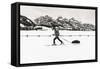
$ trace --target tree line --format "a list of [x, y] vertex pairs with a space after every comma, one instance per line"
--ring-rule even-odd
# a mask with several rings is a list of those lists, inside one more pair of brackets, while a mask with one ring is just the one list
[[56, 26], [59, 27], [60, 30], [64, 30], [77, 31], [95, 31], [95, 25], [87, 23], [82, 23], [82, 22], [77, 20], [73, 17], [69, 19], [67, 18], [63, 18], [65, 17], [60, 16], [55, 19], [52, 19], [54, 18], [47, 15], [38, 17], [39, 18], [34, 19], [34, 21], [33, 21], [27, 17], [26, 16], [22, 16], [21, 14], [20, 19], [20, 29], [23, 30], [41, 30], [43, 26], [44, 27], [51, 28], [51, 29]]

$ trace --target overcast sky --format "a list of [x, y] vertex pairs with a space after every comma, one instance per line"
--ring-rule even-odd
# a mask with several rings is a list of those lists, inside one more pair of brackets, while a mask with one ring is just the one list
[[38, 17], [48, 15], [52, 17], [54, 18], [52, 19], [55, 19], [59, 16], [65, 17], [69, 19], [69, 18], [73, 17], [77, 20], [81, 21], [83, 23], [90, 23], [95, 25], [95, 10], [82, 9], [68, 8], [62, 8], [50, 7], [46, 7], [32, 6], [21, 6], [20, 14], [26, 16], [32, 20], [33, 20]]

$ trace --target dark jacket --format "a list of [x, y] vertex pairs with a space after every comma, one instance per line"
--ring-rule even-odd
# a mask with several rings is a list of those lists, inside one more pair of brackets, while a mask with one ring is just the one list
[[58, 37], [59, 35], [59, 30], [58, 29], [54, 29], [55, 36]]

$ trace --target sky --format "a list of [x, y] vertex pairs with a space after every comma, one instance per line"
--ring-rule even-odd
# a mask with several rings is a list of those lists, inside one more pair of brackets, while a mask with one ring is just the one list
[[22, 5], [20, 8], [20, 14], [29, 18], [33, 21], [35, 19], [41, 16], [49, 15], [49, 16], [54, 18], [52, 19], [55, 19], [60, 16], [65, 17], [63, 18], [68, 18], [69, 19], [73, 17], [77, 20], [82, 22], [83, 23], [87, 23], [95, 25], [95, 10], [91, 9], [93, 10], [87, 9], [83, 9], [69, 8], [63, 8], [49, 7], [35, 6], [26, 6]]

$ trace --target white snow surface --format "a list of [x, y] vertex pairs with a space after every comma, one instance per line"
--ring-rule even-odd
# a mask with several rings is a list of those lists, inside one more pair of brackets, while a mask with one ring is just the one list
[[[21, 46], [20, 53], [21, 51], [20, 57], [21, 59], [21, 63], [33, 63], [48, 62], [64, 61], [69, 61], [84, 60], [95, 59], [95, 36], [62, 36], [58, 37], [64, 42], [64, 45], [60, 45], [60, 42], [58, 41], [56, 41], [57, 45], [56, 46], [52, 46], [53, 42], [54, 36], [49, 37], [47, 36], [40, 37], [36, 36], [29, 36], [29, 35], [50, 35], [54, 34], [54, 31], [50, 30], [44, 31], [35, 31], [31, 30], [33, 31], [20, 31], [20, 48]], [[95, 35], [95, 31], [60, 31], [60, 35]], [[80, 42], [80, 44], [72, 44], [64, 40], [65, 39], [71, 42], [74, 40], [79, 40]], [[28, 35], [28, 36], [29, 37], [25, 36]]]

